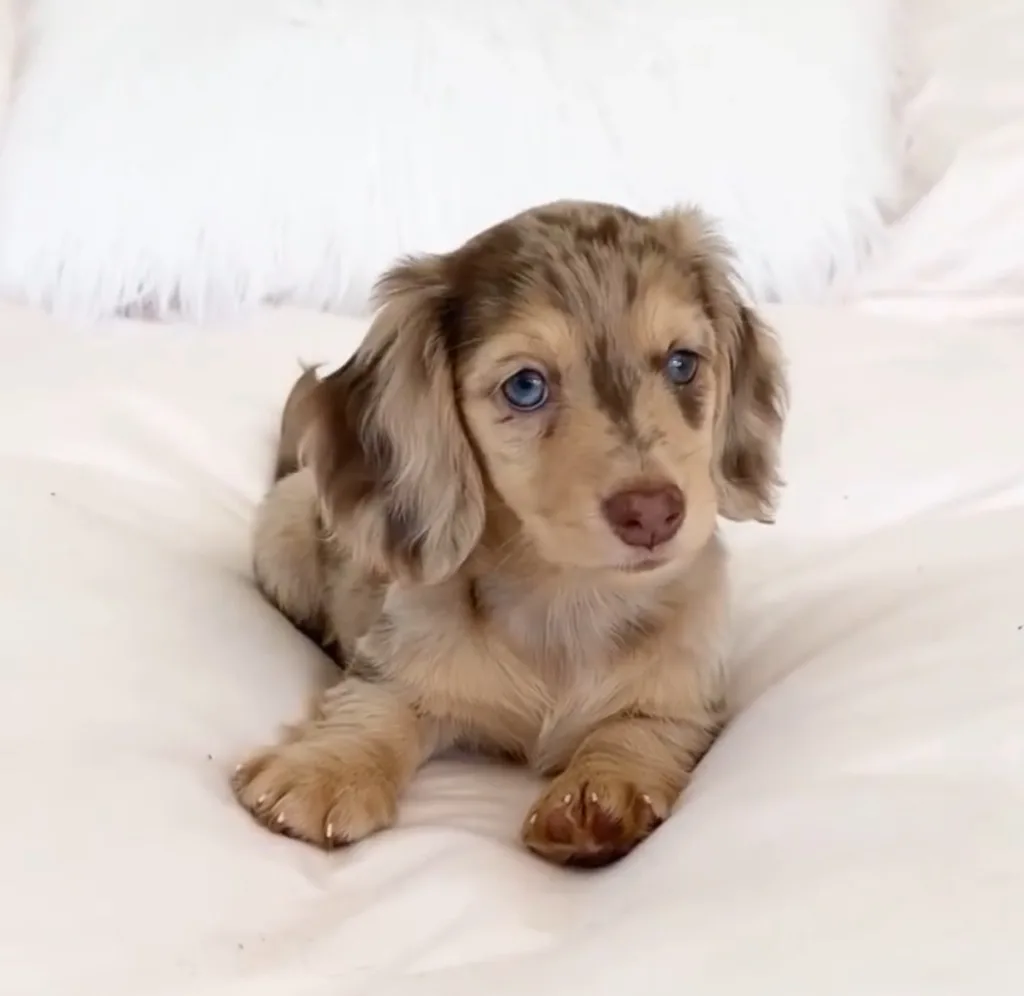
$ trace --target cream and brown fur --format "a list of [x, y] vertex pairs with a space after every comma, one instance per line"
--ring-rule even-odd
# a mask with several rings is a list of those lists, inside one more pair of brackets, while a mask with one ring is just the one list
[[[354, 842], [394, 822], [403, 791], [428, 757], [452, 744], [502, 754], [552, 778], [526, 816], [521, 833], [527, 847], [556, 863], [603, 864], [625, 855], [668, 816], [721, 722], [728, 571], [715, 519], [771, 521], [786, 391], [777, 339], [737, 293], [726, 248], [694, 210], [646, 218], [606, 204], [562, 202], [530, 210], [486, 231], [450, 254], [403, 261], [379, 283], [380, 309], [362, 346], [345, 366], [321, 380], [312, 370], [301, 377], [285, 409], [276, 482], [257, 514], [254, 569], [263, 592], [299, 626], [337, 653], [346, 670], [309, 717], [238, 767], [233, 784], [240, 802], [268, 828], [325, 847]], [[614, 495], [675, 494], [674, 534], [649, 543], [623, 540], [640, 520], [607, 511]], [[549, 401], [535, 412], [511, 407], [501, 385], [523, 368], [546, 377]], [[686, 384], [666, 376], [666, 362], [680, 351], [696, 372]]]

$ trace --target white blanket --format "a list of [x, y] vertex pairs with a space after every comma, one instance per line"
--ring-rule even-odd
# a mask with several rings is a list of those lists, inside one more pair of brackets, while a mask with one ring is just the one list
[[269, 996], [694, 993], [760, 996], [1024, 993], [1024, 422], [1020, 392], [1024, 333], [995, 325], [928, 325], [817, 310], [773, 312], [792, 362], [795, 402], [786, 442], [787, 491], [777, 526], [731, 529], [738, 609], [733, 667], [737, 717], [705, 761], [677, 814], [628, 860], [602, 873], [571, 873], [549, 867], [520, 850], [514, 832], [537, 784], [517, 770], [458, 761], [431, 764], [411, 789], [398, 828], [331, 856], [260, 830], [229, 797], [228, 776], [237, 758], [299, 712], [326, 671], [321, 656], [256, 595], [248, 575], [248, 518], [268, 475], [278, 407], [298, 360], [342, 360], [362, 329], [321, 317], [282, 312], [241, 333], [119, 326], [79, 336], [26, 311], [0, 313], [0, 517], [3, 557], [0, 639], [0, 885], [0, 992], [17, 996]]

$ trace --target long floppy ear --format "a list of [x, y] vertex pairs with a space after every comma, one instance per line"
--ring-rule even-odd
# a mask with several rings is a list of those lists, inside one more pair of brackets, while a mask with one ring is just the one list
[[773, 522], [777, 493], [782, 484], [780, 473], [780, 445], [788, 401], [788, 385], [780, 346], [773, 330], [743, 301], [729, 246], [700, 211], [688, 210], [666, 214], [658, 220], [669, 227], [674, 243], [688, 261], [703, 305], [715, 329], [718, 373], [718, 400], [715, 416], [715, 476], [720, 513], [728, 519]]
[[324, 518], [329, 528], [338, 532], [359, 562], [400, 580], [433, 583], [447, 579], [462, 565], [480, 539], [484, 527], [485, 505], [481, 474], [461, 416], [451, 359], [444, 335], [444, 311], [450, 298], [441, 257], [406, 260], [384, 275], [376, 288], [379, 310], [363, 344], [347, 364], [319, 384], [314, 404], [315, 413], [302, 445], [302, 462], [314, 469]]
[[724, 516], [737, 521], [752, 520], [768, 523], [773, 522], [778, 492], [783, 483], [780, 472], [780, 446], [788, 399], [788, 390], [780, 347], [775, 334], [750, 307], [738, 302], [735, 316], [725, 324], [722, 345], [725, 388], [716, 440], [719, 507]]

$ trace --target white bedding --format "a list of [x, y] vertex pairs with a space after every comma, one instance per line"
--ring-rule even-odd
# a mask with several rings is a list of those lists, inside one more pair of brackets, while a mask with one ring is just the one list
[[991, 322], [915, 323], [829, 310], [771, 310], [792, 361], [795, 402], [786, 441], [787, 490], [777, 526], [732, 528], [737, 602], [734, 696], [739, 715], [709, 755], [678, 813], [636, 854], [605, 873], [566, 873], [522, 853], [513, 837], [535, 784], [516, 770], [457, 761], [431, 764], [409, 794], [399, 828], [331, 856], [260, 830], [231, 800], [226, 782], [236, 758], [298, 712], [325, 671], [321, 657], [255, 594], [248, 576], [247, 522], [268, 470], [278, 405], [301, 359], [341, 360], [359, 336], [360, 326], [297, 312], [267, 315], [242, 331], [115, 326], [81, 335], [25, 310], [0, 312], [0, 518], [5, 569], [0, 574], [0, 765], [4, 785], [0, 836], [0, 991], [16, 996], [270, 996], [691, 993], [712, 996], [1024, 993], [1024, 402], [1024, 330]]
[[133, 310], [210, 319], [265, 300], [353, 314], [364, 313], [371, 284], [392, 259], [409, 252], [445, 251], [499, 219], [538, 203], [567, 197], [615, 201], [649, 214], [679, 200], [694, 200], [716, 216], [738, 251], [739, 268], [759, 298], [817, 301], [836, 272], [847, 273], [886, 235], [879, 200], [897, 196], [901, 165], [896, 123], [902, 51], [897, 0], [518, 0], [514, 3], [433, 0], [2, 0], [25, 11], [17, 90], [0, 148], [0, 291], [86, 319]]
[[982, 314], [1024, 320], [1024, 106], [1024, 59], [1020, 48], [1024, 32], [1024, 3], [1019, 0], [906, 0], [913, 75], [912, 97], [903, 109], [904, 128], [910, 140], [905, 165], [909, 178], [906, 209], [895, 220], [872, 266], [860, 270], [849, 283], [849, 298], [865, 306], [916, 315]]

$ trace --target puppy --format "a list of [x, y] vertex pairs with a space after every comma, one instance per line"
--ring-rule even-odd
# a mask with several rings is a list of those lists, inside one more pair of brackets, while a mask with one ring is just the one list
[[309, 370], [295, 387], [283, 417], [277, 481], [263, 503], [255, 527], [255, 573], [264, 594], [300, 627], [337, 653], [345, 671], [311, 716], [239, 766], [232, 785], [241, 804], [270, 829], [326, 848], [354, 842], [393, 823], [404, 788], [430, 755], [452, 745], [502, 754], [553, 779], [526, 815], [521, 832], [526, 847], [553, 862], [595, 866], [624, 857], [668, 816], [721, 723], [728, 573], [716, 519], [771, 521], [787, 390], [776, 338], [739, 296], [725, 247], [697, 211], [643, 217], [603, 203], [560, 202], [527, 211], [478, 235], [451, 254], [404, 260], [379, 281], [379, 310], [364, 342], [349, 362], [322, 380]]

